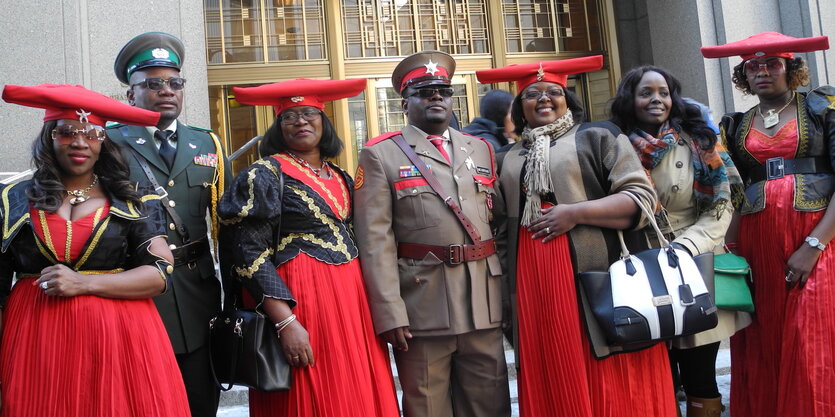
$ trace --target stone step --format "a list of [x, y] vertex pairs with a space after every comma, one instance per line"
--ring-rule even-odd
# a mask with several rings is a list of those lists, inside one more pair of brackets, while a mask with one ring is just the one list
[[[221, 393], [218, 417], [249, 417], [248, 405], [248, 388], [236, 386], [229, 391]], [[717, 375], [717, 380], [725, 405], [729, 399], [730, 380], [730, 351], [725, 342], [719, 352], [716, 363]], [[518, 416], [518, 394], [514, 352], [506, 344], [505, 357], [508, 364], [508, 370], [513, 416]], [[398, 398], [400, 402], [402, 394], [396, 367], [390, 352], [391, 364]], [[729, 410], [727, 410], [721, 415], [724, 417], [728, 416]], [[685, 404], [681, 402], [682, 410], [686, 409]]]

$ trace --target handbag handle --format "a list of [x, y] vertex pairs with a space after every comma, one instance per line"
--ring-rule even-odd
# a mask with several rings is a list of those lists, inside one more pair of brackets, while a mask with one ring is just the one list
[[[231, 362], [231, 373], [228, 385], [225, 389], [219, 380], [216, 374], [212, 352], [212, 343], [207, 344], [209, 348], [210, 368], [211, 374], [215, 384], [223, 392], [229, 391], [233, 387], [235, 379], [237, 367], [237, 359], [243, 347], [244, 338], [242, 333], [241, 326], [243, 319], [239, 317], [236, 321], [234, 333], [237, 337], [238, 341], [236, 344], [236, 350], [234, 355], [232, 355]], [[214, 324], [217, 316], [210, 321], [210, 332], [214, 332]]]
[[[670, 243], [666, 238], [657, 223], [654, 213], [647, 208], [637, 196], [630, 192], [623, 192], [632, 199], [641, 210], [645, 214], [657, 235], [662, 248], [666, 248], [670, 247]], [[625, 259], [629, 257], [630, 253], [625, 243], [622, 230], [618, 229], [617, 232], [621, 247], [621, 259]]]

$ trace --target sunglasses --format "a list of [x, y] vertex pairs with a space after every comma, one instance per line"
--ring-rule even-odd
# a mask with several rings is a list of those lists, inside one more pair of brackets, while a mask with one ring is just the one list
[[104, 128], [94, 125], [88, 125], [88, 129], [76, 129], [71, 126], [66, 125], [54, 128], [51, 133], [52, 139], [58, 142], [62, 145], [68, 145], [72, 143], [77, 135], [81, 135], [86, 141], [94, 143], [103, 141], [106, 137], [106, 134]]
[[564, 96], [564, 90], [557, 88], [552, 88], [547, 90], [541, 91], [533, 89], [525, 91], [522, 95], [522, 99], [527, 100], [538, 100], [544, 96], [547, 98], [555, 98]]
[[289, 125], [295, 124], [300, 118], [302, 118], [307, 121], [312, 121], [317, 119], [321, 117], [321, 111], [314, 109], [307, 109], [300, 113], [293, 111], [287, 111], [282, 113], [279, 117], [279, 119], [282, 124]]
[[163, 89], [165, 84], [168, 84], [171, 89], [176, 91], [184, 88], [186, 81], [186, 79], [178, 77], [173, 77], [166, 80], [161, 78], [146, 78], [146, 79], [134, 84], [131, 84], [131, 87], [140, 86], [147, 88], [151, 90], [158, 91]]
[[746, 73], [753, 74], [759, 73], [764, 68], [769, 74], [772, 72], [779, 72], [785, 68], [783, 59], [777, 58], [771, 58], [764, 62], [753, 59], [746, 61], [744, 65], [744, 69]]
[[445, 98], [452, 97], [454, 93], [454, 89], [450, 87], [433, 88], [427, 87], [415, 89], [415, 92], [409, 95], [409, 97], [417, 96], [421, 98], [430, 98], [438, 94]]

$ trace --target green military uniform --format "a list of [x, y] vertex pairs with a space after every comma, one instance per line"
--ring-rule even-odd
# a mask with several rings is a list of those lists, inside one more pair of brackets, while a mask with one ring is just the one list
[[[168, 291], [154, 299], [171, 341], [186, 388], [193, 417], [216, 416], [219, 392], [210, 373], [209, 338], [208, 322], [221, 309], [221, 284], [216, 274], [208, 238], [207, 214], [214, 212], [216, 202], [224, 188], [224, 178], [231, 178], [229, 166], [216, 137], [206, 130], [185, 125], [178, 121], [184, 83], [178, 76], [184, 53], [182, 42], [171, 34], [151, 32], [136, 36], [126, 44], [117, 56], [114, 67], [117, 78], [130, 86], [127, 97], [133, 105], [160, 112], [171, 119], [171, 124], [162, 128], [175, 131], [166, 141], [167, 154], [174, 154], [168, 165], [160, 154], [160, 140], [155, 139], [156, 127], [117, 125], [107, 127], [108, 137], [120, 147], [131, 171], [131, 180], [155, 187], [139, 160], [143, 161], [159, 187], [156, 192], [168, 198], [162, 200], [177, 216], [167, 213], [168, 240], [175, 260]], [[141, 71], [146, 74], [146, 81], [130, 83], [131, 74]], [[176, 104], [160, 111], [152, 107], [163, 101]], [[164, 80], [163, 86], [147, 84], [147, 79]], [[179, 85], [172, 84], [176, 77]]]

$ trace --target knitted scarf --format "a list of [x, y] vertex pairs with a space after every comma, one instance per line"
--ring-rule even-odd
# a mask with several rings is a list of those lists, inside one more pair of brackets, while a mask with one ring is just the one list
[[[718, 140], [714, 147], [706, 150], [701, 148], [694, 139], [690, 143], [694, 177], [693, 191], [698, 216], [715, 209], [717, 220], [724, 211], [724, 206], [731, 200], [731, 186], [742, 186], [741, 177], [726, 150]], [[679, 139], [679, 133], [666, 122], [659, 130], [658, 139], [639, 129], [635, 129], [628, 136], [640, 159], [643, 166], [648, 174], [670, 151], [670, 146], [676, 144]]]
[[553, 189], [550, 172], [550, 147], [551, 141], [557, 139], [573, 127], [574, 123], [572, 113], [569, 111], [552, 123], [532, 129], [526, 126], [522, 133], [523, 144], [529, 151], [526, 156], [525, 165], [524, 185], [527, 199], [522, 214], [521, 225], [528, 226], [535, 220], [541, 217], [541, 196], [551, 193]]

